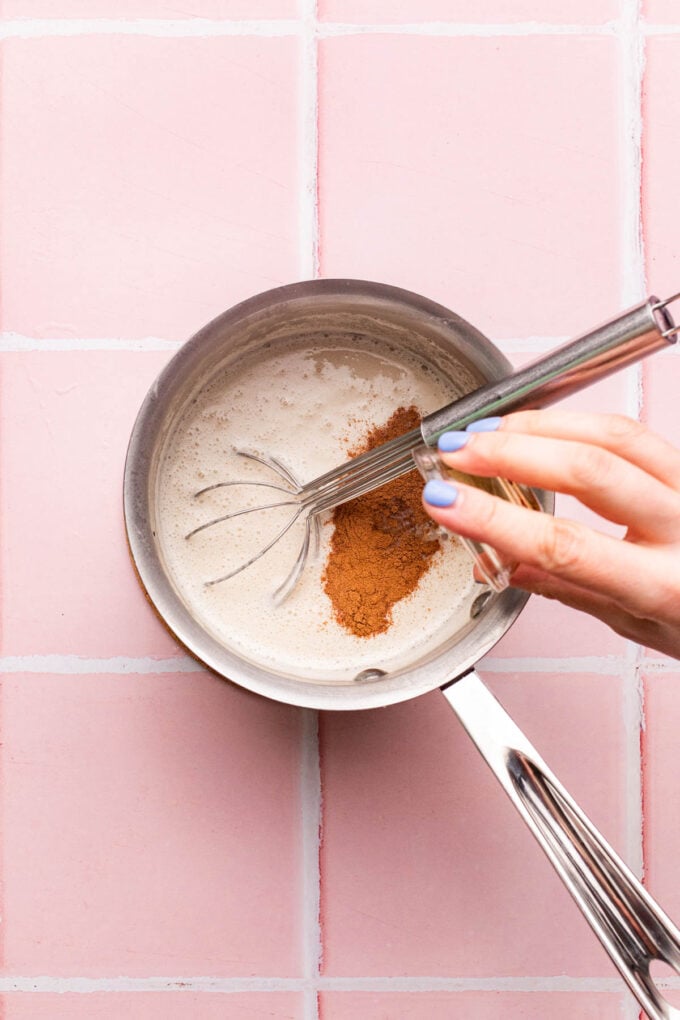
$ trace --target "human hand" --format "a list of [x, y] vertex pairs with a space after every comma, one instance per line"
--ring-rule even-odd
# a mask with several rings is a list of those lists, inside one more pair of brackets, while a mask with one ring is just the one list
[[525, 411], [472, 424], [466, 432], [445, 433], [438, 446], [444, 462], [455, 469], [479, 476], [501, 476], [527, 485], [572, 495], [604, 518], [627, 528], [622, 540], [602, 534], [582, 524], [515, 506], [472, 486], [429, 481], [424, 492], [424, 508], [436, 522], [453, 532], [494, 546], [507, 562], [519, 564], [512, 574], [511, 586], [556, 599], [601, 619], [621, 635], [680, 659], [680, 452], [639, 423], [620, 416], [551, 411]]

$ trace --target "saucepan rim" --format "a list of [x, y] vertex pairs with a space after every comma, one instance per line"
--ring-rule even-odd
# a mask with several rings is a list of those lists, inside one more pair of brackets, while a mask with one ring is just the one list
[[[422, 317], [464, 348], [467, 358], [492, 381], [511, 372], [510, 362], [494, 344], [458, 315], [419, 294], [381, 283], [348, 279], [326, 279], [300, 282], [266, 291], [229, 309], [202, 328], [177, 351], [153, 383], [142, 404], [132, 430], [125, 464], [123, 494], [125, 524], [130, 554], [140, 582], [162, 622], [192, 656], [222, 678], [268, 698], [305, 708], [343, 710], [381, 707], [401, 702], [440, 687], [471, 669], [510, 628], [528, 600], [529, 594], [512, 588], [490, 598], [488, 604], [452, 647], [397, 673], [371, 676], [350, 683], [322, 682], [276, 673], [248, 660], [222, 644], [206, 630], [185, 605], [166, 571], [151, 519], [150, 502], [158, 451], [173, 403], [173, 397], [188, 376], [200, 369], [202, 358], [234, 328], [255, 317], [276, 317], [315, 298], [319, 302], [343, 300], [360, 303], [363, 313], [402, 309], [408, 314]], [[553, 512], [554, 494], [541, 491], [539, 497], [545, 510]]]

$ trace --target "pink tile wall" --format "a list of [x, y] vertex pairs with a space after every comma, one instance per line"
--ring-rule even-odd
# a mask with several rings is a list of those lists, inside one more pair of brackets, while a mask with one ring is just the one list
[[[605, 318], [619, 303], [617, 273], [620, 202], [613, 184], [618, 160], [616, 70], [618, 55], [614, 39], [597, 37], [457, 38], [358, 35], [325, 40], [321, 45], [320, 167], [321, 265], [324, 274], [375, 278], [430, 294], [493, 336], [564, 335]], [[497, 99], [504, 93], [513, 94], [513, 117]]]
[[646, 877], [651, 893], [662, 898], [672, 916], [680, 917], [680, 891], [677, 880], [677, 849], [680, 832], [680, 791], [675, 780], [677, 775], [677, 728], [680, 721], [680, 700], [677, 695], [680, 676], [676, 661], [675, 668], [661, 674], [649, 673], [644, 677], [646, 726], [644, 740], [645, 762]]
[[[677, 243], [677, 183], [680, 172], [680, 145], [676, 142], [675, 130], [680, 114], [680, 99], [676, 80], [680, 43], [680, 35], [649, 38], [647, 45], [647, 70], [645, 80], [643, 113], [645, 125], [643, 173], [643, 203], [648, 280], [653, 291], [664, 297], [680, 290], [680, 256]], [[680, 9], [675, 4], [677, 19], [680, 19]]]
[[[436, 692], [413, 703], [363, 714], [332, 714], [324, 716], [321, 743], [325, 822], [322, 852], [322, 917], [325, 936], [324, 973], [330, 976], [394, 974], [435, 976], [549, 974], [593, 975], [610, 972], [601, 950], [583, 931], [583, 921], [440, 694]], [[546, 676], [490, 675], [492, 689], [582, 801], [614, 843], [621, 845], [624, 808], [620, 763], [623, 750], [621, 684], [614, 676]]]
[[[252, 697], [192, 664], [158, 621], [138, 587], [125, 547], [120, 485], [128, 437], [141, 399], [178, 342], [237, 300], [308, 273], [365, 277], [413, 288], [453, 308], [499, 342], [515, 362], [632, 304], [647, 288], [665, 295], [678, 290], [678, 14], [675, 0], [644, 0], [637, 22], [625, 0], [365, 0], [0, 0], [0, 132], [0, 651], [3, 679], [0, 691], [0, 1015], [6, 1020], [99, 1018], [229, 1020], [441, 1020], [445, 1017], [628, 1020], [636, 1011], [605, 955], [438, 692], [381, 712], [314, 716]], [[680, 672], [667, 656], [631, 647], [599, 623], [547, 600], [534, 599], [479, 670], [612, 844], [635, 864], [643, 855], [649, 887], [680, 920], [676, 857], [680, 819], [675, 736], [680, 720]], [[571, 406], [637, 414], [677, 446], [680, 357], [673, 351], [573, 399]], [[642, 109], [633, 97], [635, 40], [645, 43]], [[646, 281], [630, 240], [639, 205]], [[638, 114], [642, 119], [642, 191], [636, 191]], [[641, 676], [645, 694], [643, 733], [634, 696]], [[570, 501], [559, 501], [559, 511], [589, 517]]]
[[194, 1020], [291, 1020], [302, 1015], [301, 996], [297, 994], [275, 993], [222, 994], [178, 991], [154, 994], [141, 992], [130, 994], [113, 993], [103, 994], [9, 994], [4, 997], [4, 1020], [104, 1020], [118, 1020], [123, 1016], [130, 1020], [184, 1020], [189, 1016]]
[[291, 709], [250, 696], [209, 675], [196, 673], [158, 675], [7, 675], [2, 684], [3, 750], [3, 966], [8, 973], [82, 975], [300, 975], [300, 882], [297, 772], [300, 716]]
[[83, 35], [72, 38], [11, 39], [3, 44], [3, 141], [2, 190], [6, 197], [2, 236], [3, 330], [41, 337], [161, 337], [185, 340], [197, 327], [243, 297], [290, 280], [297, 273], [296, 224], [296, 41], [288, 38], [179, 38]]

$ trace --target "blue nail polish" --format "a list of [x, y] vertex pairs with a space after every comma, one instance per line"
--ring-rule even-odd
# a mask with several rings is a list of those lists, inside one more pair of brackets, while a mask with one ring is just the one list
[[500, 417], [488, 417], [490, 418], [481, 419], [470, 424], [466, 427], [468, 432], [489, 432], [496, 431], [499, 427], [503, 419]]
[[467, 432], [455, 431], [442, 433], [438, 441], [438, 448], [440, 452], [455, 452], [464, 447], [471, 437]]
[[458, 491], [454, 485], [438, 480], [432, 480], [427, 482], [424, 489], [424, 497], [426, 502], [433, 507], [445, 508], [453, 505], [457, 499]]

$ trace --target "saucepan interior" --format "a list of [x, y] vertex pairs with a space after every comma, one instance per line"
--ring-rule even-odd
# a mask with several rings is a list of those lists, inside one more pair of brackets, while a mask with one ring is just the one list
[[[159, 498], [168, 448], [199, 395], [215, 377], [227, 377], [250, 359], [267, 359], [285, 343], [354, 343], [359, 347], [375, 340], [399, 352], [406, 351], [450, 382], [450, 399], [509, 372], [511, 366], [499, 350], [470, 325], [446, 309], [415, 294], [374, 283], [348, 280], [311, 281], [273, 290], [236, 306], [210, 323], [182, 347], [159, 376], [146, 397], [133, 430], [125, 469], [124, 500], [126, 524], [131, 554], [143, 586], [162, 619], [189, 652], [220, 675], [248, 689], [290, 704], [327, 709], [359, 709], [396, 703], [440, 686], [469, 668], [498, 641], [520, 612], [528, 596], [512, 589], [496, 595], [480, 588], [471, 601], [464, 621], [441, 629], [424, 645], [367, 660], [361, 670], [296, 666], [263, 663], [215, 633], [190, 603], [169, 566], [159, 518]], [[545, 509], [553, 508], [550, 494], [541, 494]]]

